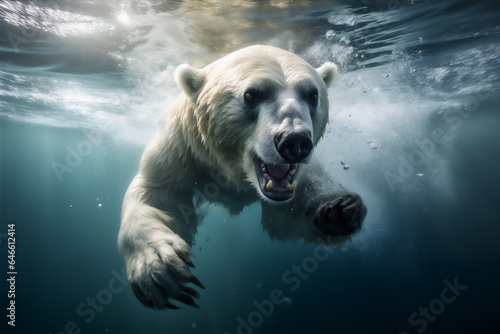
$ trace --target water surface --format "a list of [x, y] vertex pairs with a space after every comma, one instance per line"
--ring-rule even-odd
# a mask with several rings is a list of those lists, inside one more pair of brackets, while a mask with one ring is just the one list
[[[4, 314], [1, 333], [333, 333], [499, 333], [499, 283], [500, 120], [499, 113], [500, 43], [500, 6], [497, 2], [409, 1], [151, 1], [56, 1], [0, 1], [0, 191], [2, 281], [7, 280], [7, 224], [16, 223], [16, 327], [9, 326]], [[144, 309], [122, 278], [123, 264], [116, 247], [123, 193], [137, 170], [140, 154], [154, 134], [167, 107], [180, 92], [172, 79], [176, 66], [185, 63], [200, 67], [233, 50], [255, 43], [276, 45], [298, 54], [317, 67], [327, 60], [337, 63], [342, 74], [329, 90], [331, 123], [317, 151], [334, 180], [364, 196], [369, 211], [363, 231], [303, 276], [293, 270], [315, 257], [315, 245], [272, 242], [259, 225], [260, 206], [250, 205], [238, 216], [231, 216], [219, 207], [210, 207], [195, 242], [196, 274], [207, 288], [199, 299], [200, 310], [185, 307], [177, 312]], [[264, 312], [258, 308], [277, 289], [284, 293], [286, 302]], [[2, 283], [1, 309], [7, 309], [7, 287]]]

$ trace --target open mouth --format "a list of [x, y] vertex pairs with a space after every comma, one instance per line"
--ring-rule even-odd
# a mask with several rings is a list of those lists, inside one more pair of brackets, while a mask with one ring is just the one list
[[293, 181], [299, 164], [268, 164], [263, 161], [259, 157], [255, 156], [254, 161], [259, 185], [263, 194], [270, 199], [276, 201], [284, 201], [293, 197], [297, 185], [297, 181]]

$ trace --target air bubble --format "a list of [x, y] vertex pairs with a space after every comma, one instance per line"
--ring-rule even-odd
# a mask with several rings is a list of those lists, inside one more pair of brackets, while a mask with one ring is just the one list
[[367, 142], [372, 150], [378, 150], [382, 145], [377, 142], [378, 141], [372, 140], [370, 140]]
[[341, 42], [347, 45], [348, 44], [350, 43], [350, 39], [348, 37], [344, 36], [342, 38], [341, 36], [340, 42]]
[[336, 25], [342, 25], [353, 26], [356, 22], [356, 15], [354, 15], [348, 11], [346, 10], [345, 10], [330, 16], [328, 19], [329, 23]]

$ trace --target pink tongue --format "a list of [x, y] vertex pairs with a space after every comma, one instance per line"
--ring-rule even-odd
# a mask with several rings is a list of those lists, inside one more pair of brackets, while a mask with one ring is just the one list
[[284, 177], [288, 172], [290, 168], [290, 164], [268, 164], [267, 167], [268, 173], [273, 177], [277, 179], [280, 179]]

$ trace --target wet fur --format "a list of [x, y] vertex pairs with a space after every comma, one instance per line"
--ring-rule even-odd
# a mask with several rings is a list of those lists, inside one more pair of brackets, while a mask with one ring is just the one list
[[[183, 92], [167, 113], [161, 128], [142, 156], [138, 173], [127, 190], [122, 208], [122, 222], [118, 238], [119, 249], [126, 265], [128, 278], [135, 294], [144, 305], [158, 309], [179, 307], [171, 302], [176, 301], [196, 307], [195, 298], [199, 297], [198, 292], [187, 284], [192, 283], [203, 289], [201, 282], [190, 272], [192, 252], [190, 248], [199, 223], [195, 205], [203, 201], [216, 202], [224, 205], [233, 213], [239, 213], [245, 206], [260, 200], [262, 207], [262, 224], [271, 238], [282, 240], [328, 241], [339, 246], [360, 229], [367, 211], [360, 197], [335, 184], [313, 156], [309, 164], [300, 164], [296, 177], [298, 185], [293, 198], [285, 202], [273, 202], [263, 196], [258, 187], [252, 155], [257, 152], [269, 162], [284, 163], [272, 144], [272, 134], [289, 127], [304, 128], [311, 132], [315, 146], [324, 133], [328, 118], [328, 101], [326, 89], [336, 75], [336, 67], [328, 62], [316, 70], [300, 58], [286, 51], [271, 47], [255, 46], [233, 53], [199, 70], [182, 64], [176, 72], [176, 79]], [[245, 113], [240, 98], [247, 86], [261, 84], [267, 85], [275, 95], [259, 106], [258, 112]], [[305, 79], [318, 86], [320, 96], [318, 106], [314, 111], [310, 110], [297, 92]]]

